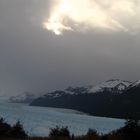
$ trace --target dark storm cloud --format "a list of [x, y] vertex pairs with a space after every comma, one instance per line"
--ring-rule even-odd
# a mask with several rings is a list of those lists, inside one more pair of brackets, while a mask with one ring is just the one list
[[47, 91], [52, 89], [63, 88], [70, 85], [80, 85], [95, 84], [99, 82], [113, 78], [119, 78], [127, 80], [133, 80], [140, 79], [140, 73], [139, 75], [140, 67], [140, 54], [139, 56], [140, 48], [140, 34], [132, 35], [125, 33], [97, 33], [93, 32], [87, 33], [80, 33], [72, 32], [66, 33], [62, 36], [56, 36], [42, 28], [42, 23], [44, 19], [48, 16], [48, 9], [46, 0], [0, 0], [0, 84], [1, 94], [16, 94], [23, 91], [34, 91], [38, 92]]

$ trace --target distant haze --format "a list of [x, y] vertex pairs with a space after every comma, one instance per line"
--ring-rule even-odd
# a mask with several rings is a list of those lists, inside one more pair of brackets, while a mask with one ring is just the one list
[[[57, 36], [53, 33], [43, 28], [42, 23], [50, 18], [50, 3], [46, 0], [0, 0], [0, 95], [11, 95], [21, 93], [25, 91], [29, 91], [37, 93], [41, 93], [47, 91], [64, 88], [68, 86], [90, 85], [94, 85], [100, 82], [115, 78], [120, 79], [134, 81], [140, 78], [140, 39], [139, 26], [136, 31], [132, 33], [122, 31], [116, 32], [104, 32], [101, 30], [97, 32], [94, 28], [91, 29], [87, 32], [77, 32], [73, 31], [65, 32], [61, 36]], [[140, 19], [138, 15], [134, 15], [137, 16], [132, 20], [128, 19], [129, 23], [133, 24]], [[135, 10], [140, 10], [138, 6]], [[131, 0], [132, 2], [136, 2], [136, 0]]]

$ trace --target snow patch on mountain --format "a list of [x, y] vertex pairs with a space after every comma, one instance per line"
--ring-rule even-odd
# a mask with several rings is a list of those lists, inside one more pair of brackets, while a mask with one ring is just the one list
[[[121, 93], [133, 83], [126, 81], [125, 81], [118, 79], [112, 79], [114, 80], [109, 80], [100, 84], [99, 84], [95, 86], [89, 86], [73, 87], [69, 87], [63, 90], [54, 90], [56, 91], [49, 92], [43, 95], [42, 96], [33, 94], [28, 92], [26, 92], [17, 96], [12, 97], [11, 96], [10, 101], [15, 102], [24, 102], [28, 103], [39, 97], [42, 98], [46, 97], [49, 98], [56, 98], [64, 96], [68, 96], [71, 95], [69, 96], [84, 94], [98, 93], [100, 92], [109, 91], [115, 93]], [[140, 80], [139, 83], [140, 85]], [[138, 82], [137, 83], [138, 85]]]
[[135, 87], [140, 87], [140, 80], [138, 80], [136, 81], [129, 86], [130, 88]]
[[81, 87], [69, 87], [63, 90], [58, 90], [50, 92], [45, 94], [44, 97], [55, 98], [63, 96], [72, 95], [84, 94], [88, 93], [91, 88], [91, 86], [85, 86]]
[[89, 92], [92, 93], [102, 92], [106, 90], [109, 91], [116, 91], [120, 93], [128, 87], [131, 83], [132, 82], [125, 81], [118, 79], [112, 79], [114, 80], [109, 80], [100, 84], [96, 86], [93, 86], [90, 90]]
[[58, 90], [47, 93], [43, 96], [42, 95], [42, 99], [43, 97], [52, 98], [57, 98], [63, 96], [72, 95], [87, 94], [93, 93], [97, 93], [105, 91], [110, 91], [116, 93], [122, 93], [131, 83], [132, 82], [125, 81], [118, 79], [112, 79], [114, 80], [109, 80], [100, 84], [99, 84], [95, 86], [89, 86], [73, 87], [69, 87], [63, 90]]
[[19, 103], [17, 102], [22, 103], [20, 102], [25, 103], [29, 103], [35, 99], [39, 97], [39, 95], [35, 95], [35, 94], [28, 92], [26, 92], [15, 96], [13, 96], [9, 98], [10, 102], [14, 102]]

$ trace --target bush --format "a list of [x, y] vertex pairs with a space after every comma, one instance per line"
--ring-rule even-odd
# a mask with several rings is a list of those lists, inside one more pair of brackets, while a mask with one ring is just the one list
[[23, 138], [27, 137], [27, 135], [24, 130], [22, 125], [19, 121], [14, 125], [12, 126], [5, 122], [5, 121], [2, 117], [0, 120], [0, 137], [6, 137], [19, 138]]
[[9, 124], [8, 125], [2, 117], [0, 120], [0, 136], [9, 136], [11, 132], [12, 128]]
[[118, 139], [119, 140], [135, 140], [140, 139], [140, 127], [139, 122], [138, 120], [134, 120], [130, 119], [125, 122], [125, 126], [115, 131], [112, 131], [114, 132], [108, 134], [108, 139], [114, 140]]
[[11, 135], [13, 137], [19, 138], [23, 138], [27, 137], [27, 133], [26, 135], [24, 128], [23, 130], [23, 127], [22, 125], [19, 120], [12, 128]]
[[127, 120], [124, 127], [121, 129], [120, 130], [121, 134], [123, 135], [124, 139], [130, 140], [139, 138], [140, 140], [140, 128], [139, 121], [137, 120]]
[[61, 127], [56, 126], [56, 128], [51, 129], [49, 136], [50, 137], [70, 137], [70, 133], [68, 129], [68, 127], [64, 127], [60, 128]]
[[99, 140], [100, 138], [100, 137], [96, 130], [92, 129], [89, 129], [86, 135], [86, 138], [90, 140], [90, 139], [93, 140]]
[[0, 121], [0, 140], [4, 138], [6, 139], [4, 140], [13, 139], [20, 139], [37, 140], [139, 140], [140, 138], [140, 124], [138, 120], [134, 120], [130, 119], [126, 121], [125, 126], [115, 131], [113, 131], [110, 133], [100, 136], [97, 132], [97, 131], [93, 129], [89, 129], [86, 135], [74, 137], [74, 135], [70, 136], [70, 131], [69, 133], [68, 127], [60, 127], [56, 126], [55, 128], [51, 129], [49, 136], [50, 137], [39, 137], [41, 138], [33, 137], [28, 137], [23, 128], [23, 125], [18, 121], [15, 125], [11, 126], [12, 125], [7, 124], [3, 118], [1, 118]]
[[89, 129], [87, 133], [87, 136], [98, 136], [98, 135], [97, 131], [93, 129]]

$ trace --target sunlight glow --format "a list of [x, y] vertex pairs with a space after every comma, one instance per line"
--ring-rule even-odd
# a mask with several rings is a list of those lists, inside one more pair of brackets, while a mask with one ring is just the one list
[[[52, 6], [50, 12], [50, 16], [47, 20], [43, 22], [43, 26], [48, 30], [54, 31], [53, 32], [57, 35], [58, 35], [62, 34], [64, 30], [73, 31], [78, 31], [94, 29], [99, 30], [116, 32], [117, 31], [124, 31], [126, 32], [140, 27], [140, 1], [138, 0], [103, 0], [55, 0], [51, 0]], [[136, 20], [138, 21], [133, 21]]]

